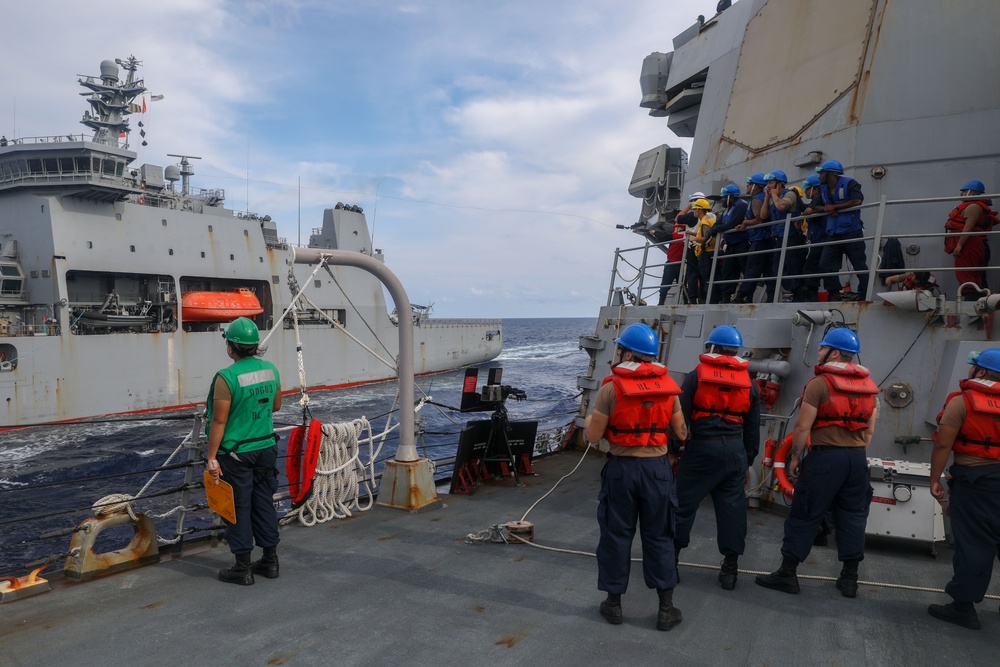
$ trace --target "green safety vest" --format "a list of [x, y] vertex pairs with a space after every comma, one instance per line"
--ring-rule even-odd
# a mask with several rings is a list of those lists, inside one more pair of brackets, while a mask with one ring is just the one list
[[247, 452], [266, 448], [275, 444], [272, 416], [273, 403], [280, 386], [280, 376], [275, 366], [270, 362], [253, 357], [246, 357], [219, 371], [213, 379], [208, 396], [206, 410], [206, 436], [210, 429], [214, 404], [213, 394], [217, 377], [221, 376], [229, 388], [232, 395], [230, 410], [222, 441], [220, 445], [220, 452], [227, 453], [233, 451]]

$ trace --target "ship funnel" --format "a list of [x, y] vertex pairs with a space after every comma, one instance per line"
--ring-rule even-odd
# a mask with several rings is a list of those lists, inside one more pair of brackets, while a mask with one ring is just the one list
[[808, 327], [816, 325], [822, 325], [833, 321], [833, 315], [832, 311], [816, 310], [799, 310], [791, 318], [792, 323], [797, 326]]

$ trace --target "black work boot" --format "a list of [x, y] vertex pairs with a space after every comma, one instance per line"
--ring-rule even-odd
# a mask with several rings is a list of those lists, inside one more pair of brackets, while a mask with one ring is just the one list
[[252, 572], [268, 578], [274, 579], [279, 577], [279, 564], [275, 546], [268, 548], [264, 548], [262, 558], [252, 563]]
[[732, 590], [735, 588], [738, 574], [738, 556], [726, 556], [722, 562], [718, 579], [721, 586], [724, 590]]
[[606, 599], [600, 605], [600, 613], [609, 624], [617, 625], [623, 623], [623, 614], [621, 604], [621, 594], [616, 594], [608, 593]]
[[682, 615], [680, 610], [673, 606], [672, 602], [673, 592], [674, 589], [657, 589], [659, 600], [659, 604], [657, 618], [657, 629], [663, 631], [668, 631], [680, 624], [682, 620]]
[[930, 604], [928, 608], [928, 613], [936, 618], [971, 629], [980, 629], [981, 625], [973, 603], [971, 602], [960, 602], [954, 601], [945, 605]]
[[858, 567], [859, 561], [855, 560], [844, 561], [842, 570], [836, 582], [836, 588], [841, 591], [844, 597], [852, 598], [856, 597], [858, 589]]
[[222, 582], [231, 583], [247, 586], [254, 584], [254, 576], [250, 561], [250, 554], [235, 554], [236, 562], [232, 567], [219, 570], [218, 577]]
[[796, 571], [798, 563], [788, 557], [782, 559], [782, 563], [778, 570], [770, 574], [764, 575], [757, 575], [755, 580], [758, 585], [792, 594], [798, 594], [800, 589], [797, 577]]

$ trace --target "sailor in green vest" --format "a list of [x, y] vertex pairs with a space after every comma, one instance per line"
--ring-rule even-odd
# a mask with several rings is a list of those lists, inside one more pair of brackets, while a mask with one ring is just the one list
[[[225, 536], [237, 563], [219, 571], [219, 580], [229, 583], [253, 585], [255, 573], [270, 578], [278, 578], [279, 570], [276, 549], [279, 539], [277, 517], [272, 498], [278, 487], [276, 462], [277, 450], [271, 414], [281, 408], [280, 377], [275, 365], [259, 358], [259, 331], [253, 321], [242, 316], [231, 323], [224, 332], [228, 355], [235, 363], [216, 374], [209, 392], [206, 408], [208, 444], [207, 469], [217, 481], [220, 477], [233, 486], [236, 523], [226, 523]], [[255, 544], [263, 548], [263, 558], [252, 563], [250, 559]]]

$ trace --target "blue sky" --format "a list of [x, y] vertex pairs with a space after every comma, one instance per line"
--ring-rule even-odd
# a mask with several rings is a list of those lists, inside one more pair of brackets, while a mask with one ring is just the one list
[[165, 96], [142, 117], [149, 135], [136, 163], [171, 164], [167, 152], [196, 155], [194, 187], [226, 189], [228, 207], [271, 215], [293, 244], [299, 237], [297, 183], [301, 178], [301, 231], [303, 244], [325, 209], [340, 201], [362, 206], [389, 267], [401, 278], [413, 303], [433, 303], [436, 317], [595, 316], [606, 297], [614, 248], [639, 245], [639, 238], [614, 226], [635, 222], [640, 204], [626, 190], [638, 154], [662, 143], [690, 147], [638, 106], [640, 63], [651, 51], [670, 51], [672, 37], [693, 23], [698, 14], [712, 15], [717, 0], [637, 0], [629, 3], [552, 1], [472, 2], [393, 2], [172, 0], [160, 3], [42, 0], [5, 7], [5, 65], [0, 75], [0, 131], [9, 137], [81, 132], [84, 108], [76, 75], [97, 74], [101, 60], [137, 56], [149, 91]]

